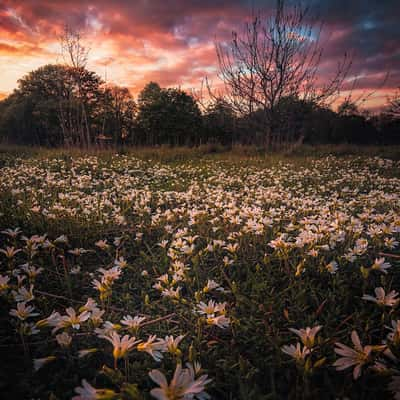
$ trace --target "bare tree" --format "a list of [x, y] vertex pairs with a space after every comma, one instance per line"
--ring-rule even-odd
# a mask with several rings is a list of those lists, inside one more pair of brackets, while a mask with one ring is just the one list
[[[82, 85], [82, 77], [85, 71], [88, 59], [88, 56], [90, 49], [84, 46], [82, 34], [79, 30], [73, 30], [67, 25], [65, 25], [64, 30], [60, 38], [61, 50], [65, 63], [71, 67], [73, 79], [77, 89], [77, 99], [71, 99], [71, 102], [78, 100], [77, 114], [77, 131], [75, 135], [72, 131], [70, 136], [78, 136], [81, 145], [85, 145], [90, 148], [91, 140], [90, 130]], [[69, 125], [72, 130], [73, 123], [70, 121]], [[71, 113], [69, 113], [69, 118], [72, 118]]]
[[85, 68], [87, 64], [88, 60], [88, 56], [90, 49], [86, 48], [83, 44], [83, 36], [80, 30], [74, 30], [69, 26], [65, 24], [63, 32], [60, 38], [61, 44], [62, 53], [65, 62], [75, 68]]
[[321, 62], [322, 50], [320, 43], [321, 24], [311, 17], [309, 8], [298, 4], [291, 7], [286, 6], [283, 0], [277, 0], [275, 14], [271, 17], [263, 17], [260, 12], [246, 25], [243, 33], [232, 32], [232, 40], [228, 44], [221, 42], [215, 44], [219, 63], [220, 77], [224, 83], [227, 99], [238, 115], [249, 119], [254, 129], [259, 129], [265, 145], [269, 147], [279, 145], [288, 138], [280, 132], [279, 120], [280, 104], [287, 98], [320, 105], [331, 104], [337, 97], [351, 64], [346, 54], [338, 65], [334, 76], [327, 82], [321, 82], [318, 74]]

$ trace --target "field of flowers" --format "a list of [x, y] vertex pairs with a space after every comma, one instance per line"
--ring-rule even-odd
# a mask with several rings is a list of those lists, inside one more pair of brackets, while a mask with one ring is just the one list
[[0, 171], [0, 398], [11, 399], [171, 399], [400, 399], [400, 250], [400, 161], [369, 156], [263, 159], [210, 157], [189, 161], [162, 162], [125, 155], [73, 156], [61, 154], [43, 157], [14, 157], [2, 155]]

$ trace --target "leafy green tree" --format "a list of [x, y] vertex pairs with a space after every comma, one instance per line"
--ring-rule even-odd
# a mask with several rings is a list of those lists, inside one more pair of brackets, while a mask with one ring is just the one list
[[156, 82], [149, 82], [140, 93], [138, 99], [138, 114], [137, 118], [138, 136], [139, 143], [152, 146], [157, 144], [159, 132], [162, 128], [164, 108], [164, 98], [162, 95], [162, 89]]
[[137, 125], [141, 136], [141, 143], [148, 145], [166, 144], [173, 145], [197, 144], [201, 126], [201, 113], [194, 98], [183, 91], [179, 89], [162, 89], [157, 83], [151, 82], [145, 86], [140, 94], [138, 100], [138, 108]]
[[235, 127], [235, 116], [233, 111], [229, 104], [222, 99], [218, 99], [207, 107], [204, 116], [204, 125], [206, 133], [204, 139], [208, 142], [216, 142], [225, 145], [231, 144], [236, 138], [234, 137]]
[[139, 95], [138, 98], [138, 102], [141, 108], [147, 106], [149, 106], [159, 101], [160, 97], [162, 93], [162, 90], [158, 83], [154, 82], [149, 82], [142, 90]]
[[189, 145], [198, 144], [202, 121], [200, 110], [194, 98], [180, 89], [171, 88], [164, 90], [165, 102], [167, 109], [165, 124], [165, 133], [164, 137], [167, 143], [174, 145]]
[[[18, 87], [10, 97], [2, 102], [3, 111], [0, 117], [0, 128], [3, 136], [9, 140], [17, 143], [55, 146], [65, 144], [80, 144], [81, 136], [79, 131], [82, 119], [81, 104], [84, 103], [87, 111], [90, 126], [95, 128], [98, 121], [95, 120], [96, 112], [101, 105], [102, 91], [101, 87], [102, 83], [101, 79], [93, 72], [63, 65], [53, 65], [49, 64], [31, 72], [18, 81]], [[79, 79], [80, 85], [79, 89], [76, 83]]]
[[99, 119], [103, 118], [103, 123], [102, 132], [107, 136], [112, 136], [114, 144], [121, 145], [129, 139], [132, 140], [132, 136], [134, 132], [135, 117], [136, 115], [137, 107], [132, 95], [128, 89], [124, 87], [120, 87], [116, 85], [112, 85], [107, 87], [104, 92], [104, 106], [102, 110], [103, 114]]
[[379, 141], [379, 136], [377, 130], [370, 120], [363, 115], [358, 108], [356, 103], [352, 102], [348, 99], [346, 99], [339, 105], [337, 114], [335, 115], [332, 138], [331, 142], [338, 143], [377, 144]]
[[59, 112], [61, 103], [68, 97], [68, 88], [67, 71], [63, 66], [48, 65], [31, 72], [23, 78], [18, 81], [18, 87], [10, 97], [3, 101], [4, 105], [4, 111], [1, 116], [0, 124], [3, 135], [11, 141], [26, 144], [49, 145], [55, 145], [62, 144], [62, 133], [60, 126]]

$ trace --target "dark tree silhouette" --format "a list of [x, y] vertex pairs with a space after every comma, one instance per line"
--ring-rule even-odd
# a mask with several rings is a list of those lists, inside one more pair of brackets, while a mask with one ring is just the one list
[[166, 89], [162, 89], [157, 83], [149, 82], [138, 96], [138, 105], [137, 126], [140, 136], [140, 143], [148, 145], [162, 144], [179, 145], [188, 145], [198, 143], [198, 134], [201, 128], [201, 115], [200, 110], [193, 97], [181, 90], [172, 88]]
[[389, 99], [388, 113], [393, 117], [396, 118], [400, 118], [400, 87], [397, 92], [393, 97]]
[[115, 144], [121, 145], [127, 141], [133, 134], [137, 110], [137, 106], [128, 88], [115, 85], [110, 85], [105, 88], [104, 95], [104, 106], [102, 110], [103, 114], [101, 118], [103, 119], [103, 125], [101, 131], [104, 136], [111, 135]]
[[257, 111], [257, 118], [248, 120], [253, 123], [252, 129], [260, 131], [266, 146], [280, 146], [286, 137], [281, 134], [279, 124], [279, 109], [282, 98], [296, 98], [315, 105], [324, 105], [332, 102], [338, 95], [351, 63], [346, 55], [340, 63], [334, 76], [327, 82], [321, 83], [318, 75], [323, 51], [320, 41], [321, 26], [311, 17], [309, 8], [303, 7], [300, 3], [292, 7], [286, 6], [284, 0], [277, 0], [275, 14], [271, 17], [264, 18], [260, 12], [251, 22], [246, 24], [243, 33], [233, 32], [230, 44], [217, 43], [216, 47], [221, 78], [225, 86], [226, 98], [239, 116], [248, 116]]
[[[10, 97], [4, 101], [4, 110], [0, 118], [0, 126], [4, 137], [14, 142], [25, 144], [47, 145], [52, 146], [70, 144], [81, 145], [80, 129], [81, 125], [81, 105], [83, 101], [88, 114], [88, 124], [95, 126], [98, 122], [96, 118], [102, 105], [102, 81], [94, 72], [76, 69], [65, 65], [46, 65], [31, 72], [18, 81], [18, 87]], [[77, 73], [79, 73], [80, 86], [79, 91], [75, 83]]]

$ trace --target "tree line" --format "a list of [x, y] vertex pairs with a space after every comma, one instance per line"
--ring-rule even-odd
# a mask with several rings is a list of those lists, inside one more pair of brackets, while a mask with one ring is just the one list
[[223, 90], [217, 93], [205, 79], [206, 92], [188, 93], [179, 88], [162, 88], [157, 82], [149, 82], [135, 100], [128, 88], [107, 84], [95, 73], [86, 68], [88, 53], [79, 34], [66, 28], [60, 40], [65, 62], [61, 64], [49, 64], [29, 73], [18, 81], [18, 86], [10, 96], [0, 102], [0, 141], [19, 144], [49, 146], [75, 146], [88, 147], [98, 144], [156, 146], [154, 145], [191, 146], [209, 143], [255, 145], [275, 149], [302, 142], [317, 143], [400, 144], [400, 92], [388, 101], [380, 115], [372, 115], [359, 109], [357, 100], [348, 95], [335, 112], [332, 106], [340, 97], [351, 66], [351, 59], [345, 54], [330, 79], [325, 78], [322, 84], [319, 70], [324, 49], [320, 41], [321, 25], [301, 3], [287, 6], [283, 0], [277, 0], [274, 14], [265, 16], [260, 12], [244, 25], [243, 31], [233, 31], [231, 41], [216, 43], [216, 53]]
[[[265, 138], [258, 122], [263, 119], [263, 110], [257, 109], [246, 115], [238, 115], [230, 104], [221, 97], [205, 105], [194, 96], [178, 88], [163, 88], [155, 82], [149, 82], [135, 99], [127, 88], [105, 84], [98, 75], [85, 69], [76, 69], [70, 66], [49, 64], [29, 73], [18, 82], [18, 88], [0, 103], [0, 141], [8, 143], [47, 146], [77, 146], [107, 143], [115, 145], [141, 145], [145, 146], [166, 145], [177, 146], [186, 145], [190, 146], [211, 143], [226, 145], [239, 144], [264, 146]], [[295, 97], [284, 97], [280, 99], [274, 121], [282, 137], [288, 141], [299, 140], [311, 143], [400, 144], [400, 95], [388, 100], [387, 108], [378, 115], [371, 115], [358, 109], [354, 103], [345, 100], [336, 111]], [[87, 134], [82, 134], [82, 130], [87, 124]], [[79, 78], [80, 90], [76, 83]]]

